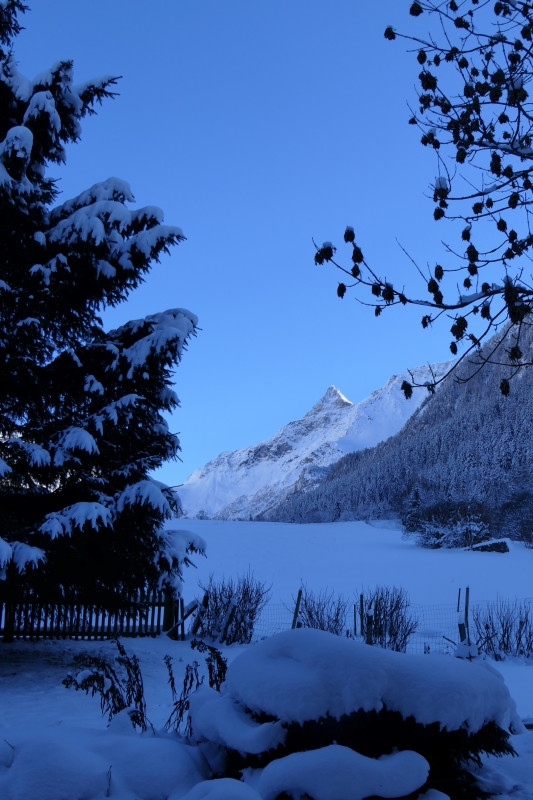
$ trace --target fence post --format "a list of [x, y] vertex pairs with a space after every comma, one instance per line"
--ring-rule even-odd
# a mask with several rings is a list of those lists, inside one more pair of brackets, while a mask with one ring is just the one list
[[464, 620], [467, 642], [469, 646], [471, 644], [470, 640], [469, 627], [469, 595], [470, 591], [468, 585], [465, 590], [465, 609]]
[[199, 630], [208, 607], [209, 598], [208, 597], [208, 593], [206, 592], [203, 597], [201, 605], [199, 605], [197, 613], [191, 632], [194, 636], [197, 634]]
[[7, 600], [4, 605], [4, 642], [7, 643], [14, 641], [15, 614], [15, 606]]
[[156, 609], [157, 609], [156, 613], [157, 615], [155, 631], [156, 635], [158, 635], [161, 633], [162, 617], [162, 611], [163, 597], [164, 599], [163, 593], [161, 589], [159, 589], [156, 594], [156, 602], [157, 604]]
[[228, 635], [229, 628], [233, 621], [235, 617], [236, 611], [236, 601], [231, 601], [230, 608], [223, 625], [223, 629], [219, 641], [220, 643], [224, 643]]
[[368, 610], [366, 617], [366, 644], [373, 645], [373, 607], [371, 606]]
[[[194, 611], [199, 608], [199, 603], [195, 600], [186, 607], [185, 607], [183, 599], [180, 595], [179, 602], [179, 614], [177, 620], [176, 620], [172, 629], [166, 629], [166, 634], [170, 637], [171, 633], [176, 632], [179, 628], [181, 641], [185, 641], [185, 622]], [[194, 634], [197, 629], [197, 627], [190, 631]], [[202, 612], [202, 617], [205, 612], [205, 608]], [[160, 629], [159, 620], [158, 622], [158, 630]], [[176, 635], [172, 638], [177, 638], [177, 633]]]
[[180, 596], [179, 601], [179, 611], [180, 627], [179, 625], [180, 631], [180, 637], [181, 641], [185, 641], [185, 627], [184, 620], [185, 622], [184, 613], [184, 601], [182, 596]]
[[298, 621], [299, 611], [302, 595], [302, 591], [301, 587], [298, 591], [297, 599], [296, 601], [291, 628], [292, 630], [298, 626]]
[[174, 592], [170, 589], [166, 587], [164, 597], [163, 628], [164, 631], [168, 631], [168, 636], [173, 639], [177, 639], [177, 632], [175, 628], [176, 618], [177, 604]]

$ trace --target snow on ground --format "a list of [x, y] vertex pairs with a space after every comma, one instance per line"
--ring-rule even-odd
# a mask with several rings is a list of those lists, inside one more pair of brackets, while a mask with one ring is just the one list
[[423, 757], [412, 751], [403, 751], [373, 759], [363, 756], [344, 746], [332, 745], [314, 751], [295, 753], [271, 763], [263, 770], [256, 784], [260, 797], [273, 800], [283, 791], [295, 791], [326, 800], [338, 800], [345, 797], [351, 800], [363, 800], [368, 796], [395, 797], [409, 794], [422, 786], [427, 779], [428, 765]]
[[[186, 643], [174, 642], [164, 636], [154, 639], [123, 640], [127, 650], [139, 656], [146, 689], [148, 715], [157, 735], [133, 733], [127, 719], [118, 716], [107, 731], [97, 700], [63, 687], [61, 681], [72, 668], [74, 654], [85, 651], [115, 655], [112, 642], [75, 642], [61, 641], [0, 643], [0, 797], [4, 800], [99, 800], [109, 797], [121, 800], [257, 800], [270, 794], [293, 768], [290, 762], [265, 775], [261, 783], [243, 785], [230, 780], [206, 781], [210, 774], [200, 752], [161, 730], [172, 706], [163, 657], [168, 652], [173, 658], [179, 693], [185, 665], [196, 659], [203, 665], [203, 658]], [[198, 569], [185, 571], [185, 602], [199, 592], [197, 582], [206, 582], [211, 572], [217, 577], [238, 575], [252, 568], [256, 577], [272, 586], [272, 602], [290, 602], [302, 581], [317, 592], [326, 587], [349, 595], [379, 583], [405, 587], [414, 603], [454, 603], [458, 587], [470, 586], [474, 599], [525, 598], [533, 595], [531, 582], [533, 552], [515, 544], [509, 554], [419, 550], [412, 542], [402, 540], [400, 531], [393, 526], [378, 527], [360, 522], [297, 526], [274, 524], [184, 521], [183, 526], [206, 539], [208, 558], [195, 557]], [[531, 800], [533, 796], [533, 732], [511, 737], [519, 758], [487, 758], [481, 776], [485, 789], [501, 800]], [[533, 668], [520, 660], [508, 660], [494, 665], [503, 676], [522, 719], [533, 719]], [[326, 769], [337, 764], [350, 776], [355, 768], [353, 758], [339, 749], [320, 755]], [[382, 779], [394, 780], [396, 766], [402, 775], [401, 760], [383, 766]], [[224, 650], [230, 661], [249, 648], [233, 646]], [[419, 657], [433, 658], [468, 669], [468, 664], [439, 656]], [[321, 797], [333, 798], [324, 784]], [[342, 785], [334, 800], [344, 798]]]
[[400, 522], [343, 522], [294, 525], [282, 523], [181, 520], [180, 526], [201, 536], [207, 542], [207, 558], [193, 557], [197, 569], [185, 572], [185, 601], [198, 592], [197, 583], [205, 584], [212, 572], [215, 579], [243, 574], [252, 569], [256, 578], [272, 586], [271, 601], [289, 603], [303, 583], [316, 592], [327, 589], [352, 597], [364, 587], [372, 588], [378, 584], [401, 587], [407, 590], [412, 604], [429, 604], [456, 603], [458, 588], [471, 587], [471, 602], [495, 600], [499, 597], [533, 598], [532, 570], [533, 566], [533, 550], [527, 550], [522, 543], [511, 543], [511, 552], [507, 554], [470, 552], [455, 550], [429, 550], [418, 547], [412, 538], [402, 539]]

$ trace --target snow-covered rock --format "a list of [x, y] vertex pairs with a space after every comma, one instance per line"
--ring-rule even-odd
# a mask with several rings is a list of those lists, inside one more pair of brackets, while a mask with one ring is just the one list
[[391, 377], [385, 385], [360, 402], [353, 404], [334, 386], [330, 386], [322, 398], [299, 420], [290, 422], [271, 437], [256, 445], [231, 452], [222, 453], [190, 476], [177, 492], [186, 516], [225, 519], [249, 519], [266, 512], [295, 490], [306, 490], [317, 484], [325, 475], [331, 465], [347, 453], [372, 447], [398, 432], [426, 397], [425, 392], [418, 392], [407, 402], [401, 390], [403, 380], [411, 380], [412, 373], [421, 384], [433, 381], [430, 369], [437, 378], [444, 373], [449, 365], [445, 363], [416, 369]]

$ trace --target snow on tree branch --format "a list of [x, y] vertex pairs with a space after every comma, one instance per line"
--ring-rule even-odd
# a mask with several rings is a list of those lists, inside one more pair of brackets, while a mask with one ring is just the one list
[[50, 167], [65, 160], [65, 144], [80, 139], [81, 120], [114, 92], [115, 76], [74, 83], [74, 62], [62, 59], [30, 80], [19, 71], [11, 41], [21, 28], [17, 17], [26, 7], [16, 0], [0, 3], [0, 104], [5, 125], [0, 134], [0, 369], [3, 377], [0, 392], [0, 538], [5, 580], [17, 591], [38, 590], [54, 601], [68, 592], [120, 605], [130, 591], [179, 579], [181, 554], [170, 555], [161, 524], [178, 511], [172, 493], [150, 479], [150, 472], [179, 453], [179, 441], [161, 414], [175, 409], [179, 401], [173, 387], [173, 372], [197, 326], [197, 317], [183, 309], [171, 309], [105, 332], [100, 315], [104, 308], [117, 305], [145, 280], [155, 260], [185, 238], [181, 228], [164, 223], [163, 211], [154, 204], [134, 209], [135, 198], [128, 182], [114, 176], [94, 184], [74, 197], [58, 203], [58, 190]]
[[120, 513], [127, 505], [146, 505], [150, 506], [166, 516], [170, 516], [170, 507], [167, 499], [164, 494], [155, 481], [147, 479], [126, 487], [117, 500], [117, 508]]
[[39, 531], [49, 536], [52, 540], [62, 536], [70, 536], [74, 528], [81, 529], [88, 524], [94, 530], [100, 527], [109, 527], [113, 521], [113, 515], [110, 509], [98, 502], [78, 502], [58, 512], [47, 515], [43, 523], [39, 526]]

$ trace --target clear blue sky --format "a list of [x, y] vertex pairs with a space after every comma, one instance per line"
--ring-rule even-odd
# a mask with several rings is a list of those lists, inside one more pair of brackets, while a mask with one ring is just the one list
[[[34, 0], [15, 47], [20, 70], [30, 78], [62, 58], [74, 58], [76, 80], [120, 74], [119, 97], [104, 104], [97, 116], [84, 121], [82, 141], [68, 150], [66, 167], [51, 172], [61, 178], [62, 201], [111, 174], [129, 180], [139, 205], [154, 204], [163, 208], [167, 222], [181, 226], [188, 238], [153, 271], [127, 303], [104, 315], [108, 327], [171, 307], [187, 307], [199, 316], [201, 329], [176, 373], [176, 389], [183, 407], [173, 416], [171, 429], [181, 432], [182, 463], [171, 463], [157, 476], [174, 485], [218, 453], [256, 443], [305, 413], [333, 383], [353, 402], [364, 398], [393, 374], [418, 364], [449, 358], [446, 330], [422, 331], [419, 313], [396, 309], [378, 319], [351, 296], [336, 298], [337, 275], [333, 269], [314, 267], [312, 238], [341, 243], [345, 225], [352, 224], [366, 256], [395, 283], [425, 289], [398, 245], [397, 238], [422, 266], [439, 260], [439, 240], [447, 232], [433, 221], [427, 186], [435, 179], [436, 163], [407, 121], [419, 67], [402, 42], [386, 42], [382, 32], [389, 23], [404, 30], [416, 25], [404, 0], [361, 3], [347, 0], [40, 0]], [[349, 250], [338, 248], [349, 263]]]

